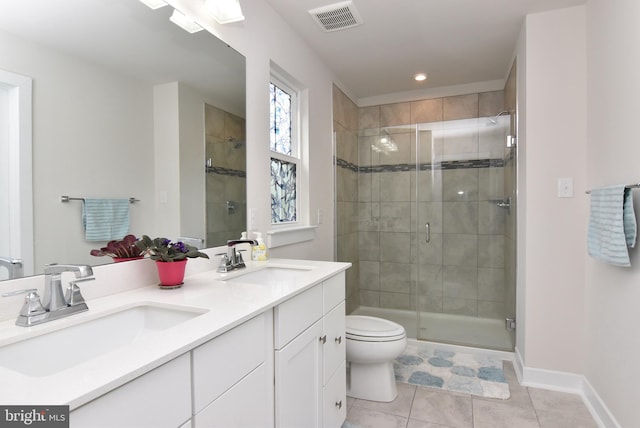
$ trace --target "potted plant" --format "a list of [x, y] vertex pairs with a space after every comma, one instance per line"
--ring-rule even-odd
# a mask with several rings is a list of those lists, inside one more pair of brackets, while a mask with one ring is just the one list
[[161, 286], [173, 288], [181, 286], [183, 282], [186, 265], [188, 258], [196, 258], [198, 257], [209, 258], [207, 254], [200, 252], [197, 248], [179, 241], [175, 242], [163, 237], [152, 239], [144, 234], [142, 238], [136, 242], [136, 246], [145, 254], [149, 254], [149, 257], [156, 262]]
[[115, 240], [109, 241], [105, 247], [91, 250], [90, 254], [93, 256], [109, 256], [113, 258], [114, 262], [120, 262], [144, 258], [144, 253], [142, 249], [136, 245], [138, 238], [131, 234], [126, 236], [121, 240]]

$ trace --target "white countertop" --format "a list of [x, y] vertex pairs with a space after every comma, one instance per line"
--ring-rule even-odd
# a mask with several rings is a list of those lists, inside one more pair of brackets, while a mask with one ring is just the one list
[[[0, 367], [0, 402], [4, 405], [47, 405], [68, 404], [72, 410], [204, 343], [209, 340], [303, 291], [350, 267], [349, 263], [296, 260], [273, 259], [265, 262], [247, 262], [247, 268], [225, 274], [209, 271], [185, 277], [184, 287], [165, 291], [156, 286], [148, 286], [87, 301], [89, 311], [32, 327], [19, 327], [14, 325], [14, 320], [0, 322], [0, 346], [89, 321], [120, 310], [124, 307], [142, 304], [172, 305], [206, 311], [204, 314], [154, 334], [133, 344], [110, 352], [49, 376], [35, 377]], [[270, 285], [264, 285], [225, 281], [239, 275], [262, 269], [268, 266], [277, 266], [308, 269], [295, 278]], [[47, 359], [47, 349], [42, 349], [42, 359]], [[84, 346], [81, 342], [71, 346]]]

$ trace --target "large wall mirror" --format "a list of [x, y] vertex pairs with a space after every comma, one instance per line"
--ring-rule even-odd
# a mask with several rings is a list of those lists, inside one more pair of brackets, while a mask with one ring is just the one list
[[[32, 79], [32, 125], [33, 255], [16, 255], [31, 258], [26, 274], [39, 274], [47, 263], [84, 263], [95, 265], [112, 262], [108, 258], [91, 256], [89, 251], [107, 243], [86, 241], [82, 223], [82, 198], [134, 198], [138, 201], [129, 205], [130, 233], [140, 236], [146, 234], [176, 239], [186, 237], [203, 240], [207, 247], [222, 245], [227, 239], [239, 238], [246, 224], [245, 158], [245, 60], [243, 56], [205, 30], [191, 34], [169, 21], [173, 9], [168, 6], [153, 11], [138, 0], [4, 0], [0, 20], [0, 70]], [[3, 84], [0, 80], [0, 135], [3, 124], [10, 127], [12, 118], [3, 109]], [[12, 177], [6, 173], [0, 176], [0, 206], [2, 202], [2, 188], [11, 186]], [[11, 207], [6, 201], [0, 209], [0, 222], [6, 223]], [[7, 273], [0, 266], [0, 279], [7, 279]], [[0, 226], [0, 242], [8, 240], [3, 231]], [[62, 202], [62, 195], [80, 199]], [[16, 257], [5, 253], [0, 245], [0, 257]]]

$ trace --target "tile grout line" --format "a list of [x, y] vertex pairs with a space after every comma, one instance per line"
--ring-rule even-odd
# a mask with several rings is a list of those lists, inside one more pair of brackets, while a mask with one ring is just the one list
[[535, 406], [534, 405], [533, 400], [532, 400], [530, 395], [530, 391], [529, 387], [525, 387], [528, 399], [529, 399], [530, 404], [535, 416], [538, 427], [541, 427], [540, 418], [539, 420], [538, 412]]
[[413, 412], [413, 408], [415, 401], [417, 390], [417, 386], [414, 386], [413, 391], [410, 408], [409, 407], [409, 412], [406, 423], [405, 428], [408, 428], [409, 424], [411, 420], [411, 416]]

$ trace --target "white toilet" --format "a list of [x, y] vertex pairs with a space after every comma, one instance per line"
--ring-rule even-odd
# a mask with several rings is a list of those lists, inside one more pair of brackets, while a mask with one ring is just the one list
[[346, 319], [346, 359], [350, 364], [350, 382], [347, 386], [347, 395], [354, 398], [383, 402], [393, 401], [397, 395], [396, 383], [393, 365], [393, 360], [403, 352], [407, 344], [405, 328], [394, 322], [379, 318], [367, 316], [349, 315]]

